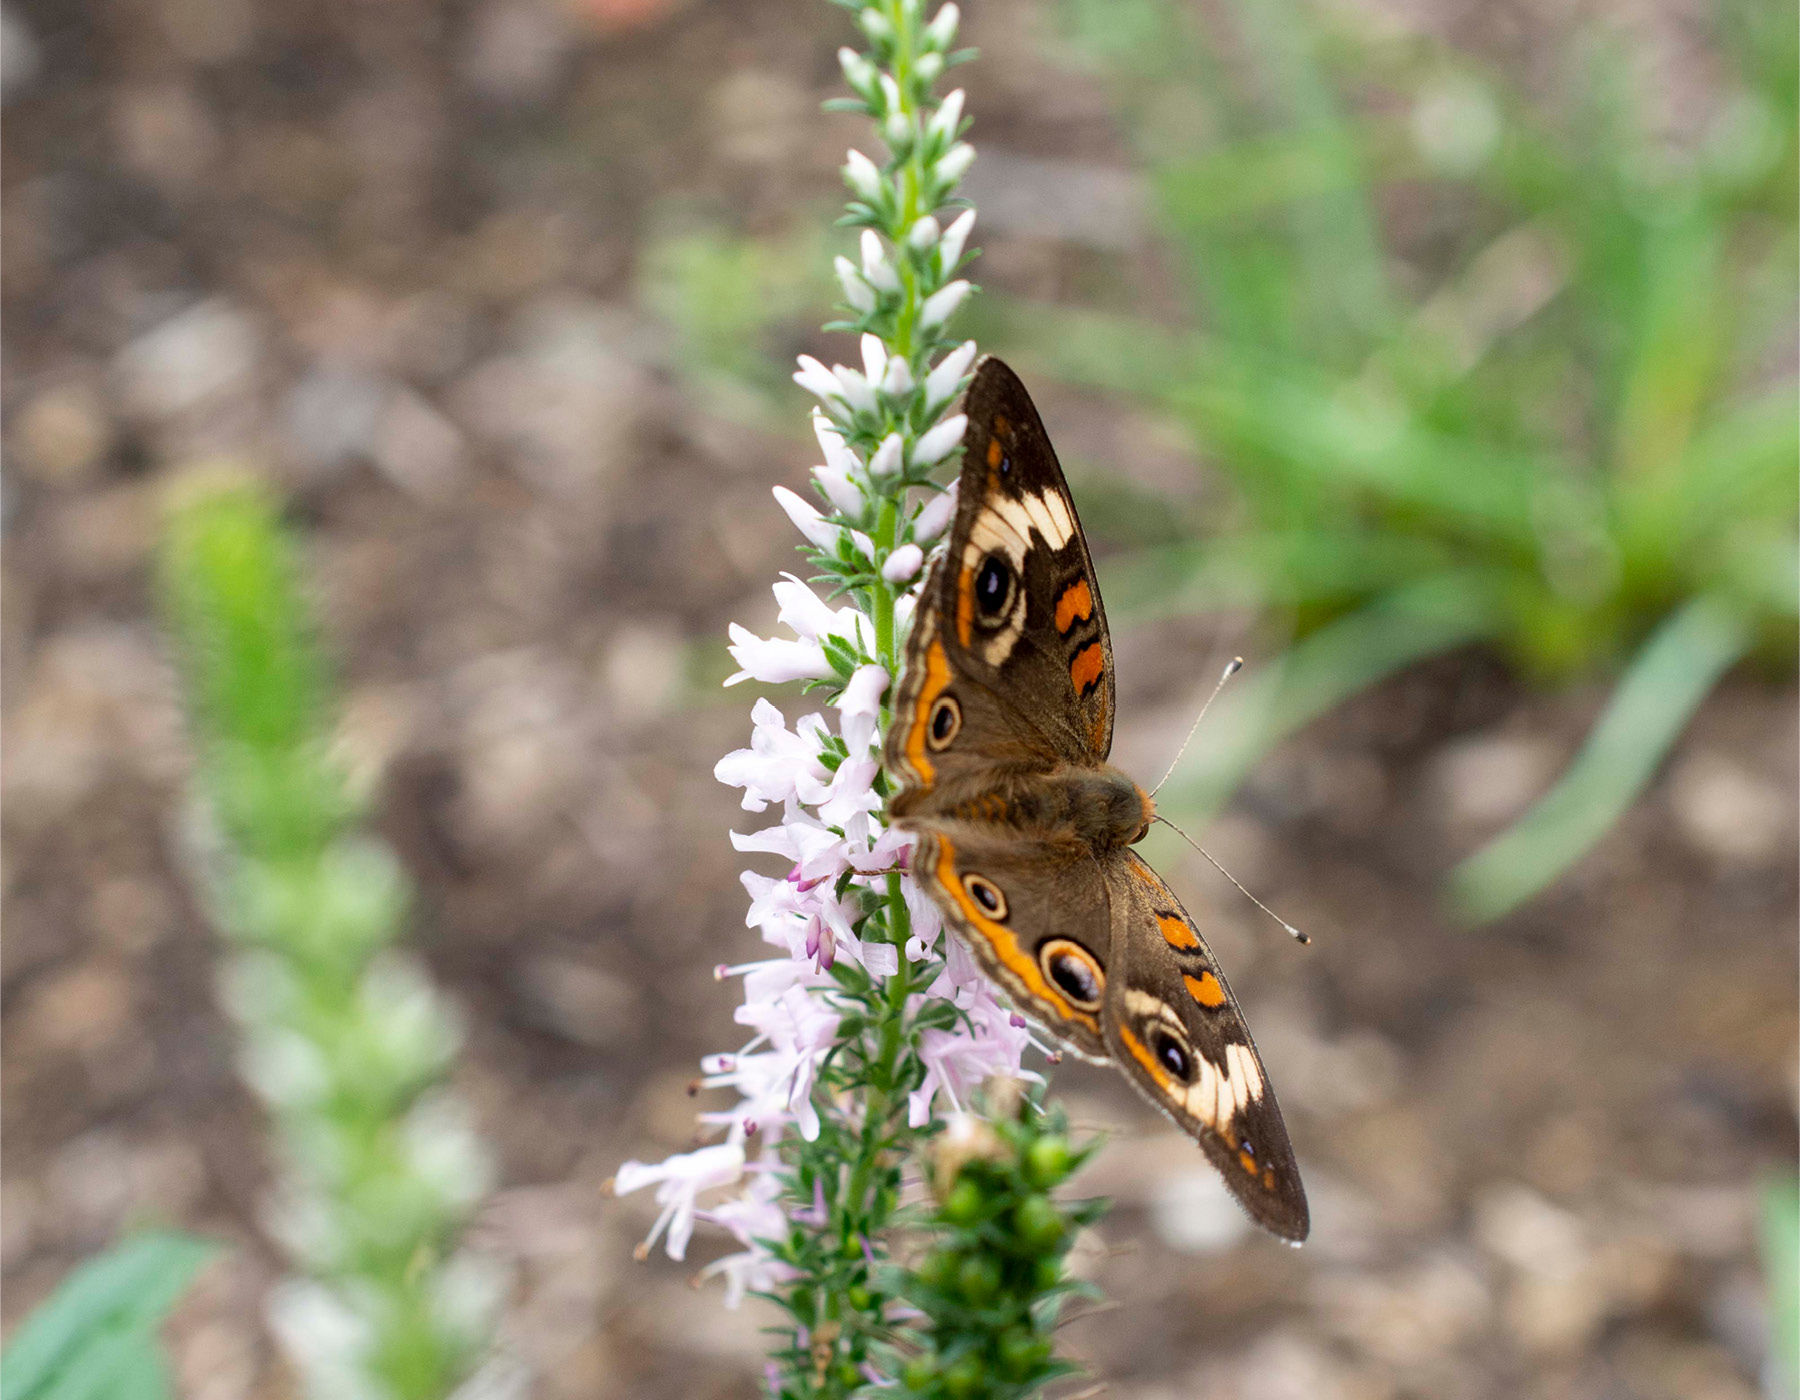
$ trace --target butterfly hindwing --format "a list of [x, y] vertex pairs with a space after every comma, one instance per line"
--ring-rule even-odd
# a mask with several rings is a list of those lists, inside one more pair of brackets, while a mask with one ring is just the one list
[[1298, 1241], [1306, 1236], [1310, 1216], [1285, 1124], [1242, 1014], [1207, 943], [1168, 886], [1134, 853], [1127, 853], [1109, 870], [1114, 933], [1104, 1029], [1111, 1056], [1144, 1094], [1198, 1141], [1235, 1196], [1259, 1224], [1285, 1238]]
[[1009, 994], [1015, 1005], [1084, 1057], [1103, 1059], [1106, 1055], [1103, 1019], [1107, 982], [1108, 887], [1092, 860], [1070, 863], [1051, 847], [1011, 839], [1005, 830], [975, 822], [935, 821], [921, 823], [912, 863], [913, 874], [931, 894], [986, 974]]

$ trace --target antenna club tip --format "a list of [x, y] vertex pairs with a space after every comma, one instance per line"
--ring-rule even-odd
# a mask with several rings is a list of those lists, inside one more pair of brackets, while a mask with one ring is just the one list
[[1234, 674], [1244, 666], [1243, 657], [1234, 657], [1227, 665], [1224, 669], [1224, 676], [1228, 677]]
[[1286, 930], [1300, 945], [1311, 945], [1312, 937], [1292, 925], [1284, 924]]

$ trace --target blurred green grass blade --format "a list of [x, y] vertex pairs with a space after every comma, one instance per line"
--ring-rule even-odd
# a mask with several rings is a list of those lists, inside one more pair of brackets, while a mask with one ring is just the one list
[[1485, 575], [1452, 574], [1391, 594], [1310, 634], [1274, 663], [1250, 673], [1223, 692], [1207, 718], [1207, 733], [1170, 780], [1160, 805], [1192, 820], [1203, 820], [1219, 810], [1258, 758], [1283, 738], [1356, 693], [1411, 664], [1492, 634], [1499, 625], [1500, 610]]
[[1788, 1395], [1800, 1394], [1800, 1178], [1790, 1175], [1768, 1179], [1762, 1187], [1760, 1206], [1761, 1241], [1770, 1325], [1770, 1365], [1782, 1375]]
[[1501, 916], [1543, 889], [1587, 851], [1628, 808], [1715, 682], [1748, 648], [1751, 632], [1737, 612], [1710, 597], [1693, 600], [1663, 623], [1639, 651], [1572, 765], [1552, 789], [1518, 822], [1456, 868], [1450, 879], [1451, 898], [1460, 912], [1478, 923]]
[[20, 1327], [0, 1359], [0, 1400], [154, 1400], [167, 1393], [167, 1380], [156, 1348], [155, 1331], [200, 1267], [217, 1252], [210, 1242], [169, 1232], [140, 1235], [79, 1266]]

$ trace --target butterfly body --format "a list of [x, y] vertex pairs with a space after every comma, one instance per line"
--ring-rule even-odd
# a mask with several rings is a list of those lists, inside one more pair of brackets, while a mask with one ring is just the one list
[[1200, 932], [1167, 886], [1133, 849], [1156, 814], [1150, 795], [1109, 761], [1115, 696], [1111, 645], [1093, 567], [1066, 482], [1029, 395], [1009, 368], [990, 357], [979, 364], [965, 403], [968, 420], [957, 517], [922, 592], [896, 691], [885, 759], [899, 786], [889, 805], [894, 822], [918, 836], [911, 871], [982, 966], [1021, 1009], [1082, 1057], [1115, 1063], [1138, 1089], [1198, 1141], [1253, 1219], [1283, 1238], [1301, 1240], [1309, 1228], [1306, 1201], [1281, 1116], [1234, 998]]

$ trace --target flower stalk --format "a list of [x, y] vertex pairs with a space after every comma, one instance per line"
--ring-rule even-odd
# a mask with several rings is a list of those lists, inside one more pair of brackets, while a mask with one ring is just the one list
[[[660, 1212], [643, 1249], [662, 1237], [670, 1257], [683, 1258], [696, 1220], [724, 1226], [744, 1247], [702, 1271], [725, 1275], [728, 1305], [752, 1291], [777, 1302], [791, 1322], [768, 1359], [768, 1388], [780, 1400], [828, 1400], [910, 1384], [898, 1374], [938, 1376], [934, 1346], [948, 1333], [909, 1295], [921, 1285], [892, 1259], [899, 1227], [927, 1219], [918, 1179], [921, 1147], [991, 1079], [1042, 1081], [1021, 1059], [1037, 1043], [1023, 1020], [1002, 1003], [905, 870], [912, 838], [887, 826], [881, 740], [928, 549], [951, 522], [955, 497], [934, 479], [953, 463], [967, 420], [949, 412], [974, 366], [975, 344], [955, 341], [950, 324], [974, 288], [962, 274], [976, 215], [953, 198], [972, 160], [960, 90], [939, 99], [935, 83], [967, 54], [952, 50], [959, 16], [953, 3], [926, 17], [920, 0], [833, 0], [852, 13], [868, 47], [838, 53], [851, 96], [826, 105], [868, 117], [885, 148], [884, 160], [850, 149], [842, 173], [850, 198], [842, 224], [859, 231], [856, 254], [835, 259], [844, 317], [826, 327], [858, 336], [859, 366], [800, 356], [794, 380], [818, 400], [811, 419], [824, 460], [812, 470], [819, 506], [778, 486], [775, 498], [803, 538], [811, 581], [788, 575], [773, 586], [785, 637], [763, 638], [734, 623], [729, 648], [740, 669], [726, 682], [804, 683], [826, 706], [793, 722], [767, 698], [755, 702], [751, 745], [720, 760], [715, 775], [742, 790], [745, 811], [780, 811], [777, 824], [731, 838], [736, 849], [780, 858], [786, 875], [745, 871], [749, 923], [776, 950], [773, 957], [717, 971], [744, 979], [744, 1002], [735, 1015], [754, 1035], [739, 1052], [705, 1060], [704, 1088], [736, 1090], [738, 1103], [699, 1115], [722, 1140], [655, 1164], [625, 1162], [613, 1182], [618, 1194], [654, 1185]], [[736, 1195], [702, 1207], [700, 1193], [732, 1186]]]

